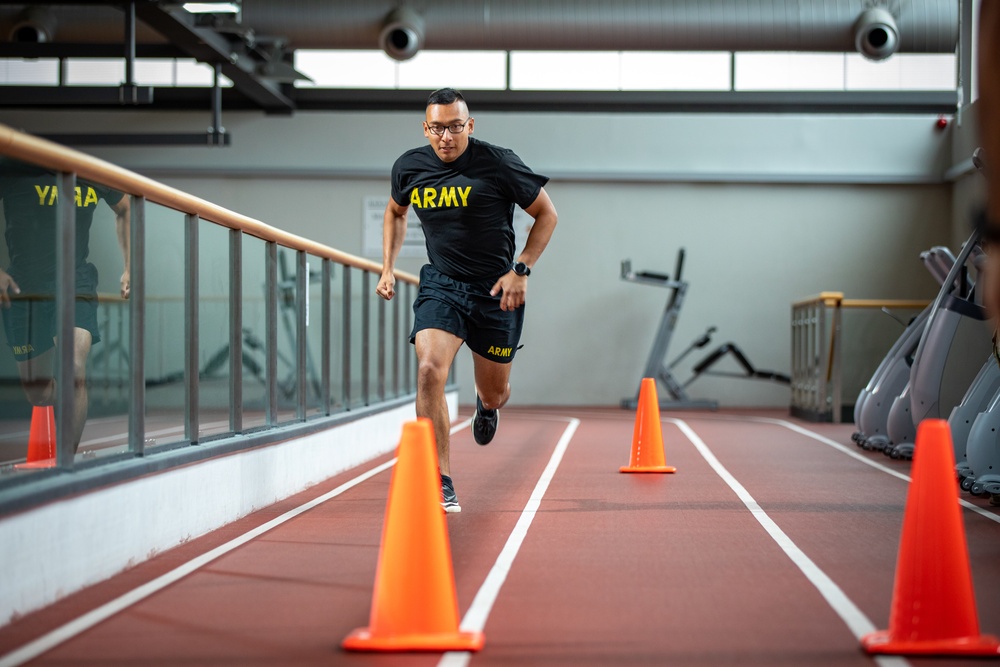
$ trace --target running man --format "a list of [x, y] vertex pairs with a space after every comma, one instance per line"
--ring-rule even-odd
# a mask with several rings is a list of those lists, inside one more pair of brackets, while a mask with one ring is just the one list
[[[978, 66], [979, 86], [979, 124], [980, 142], [985, 152], [987, 188], [987, 203], [984, 215], [985, 226], [983, 234], [988, 259], [986, 271], [987, 277], [984, 301], [994, 321], [994, 352], [1000, 364], [1000, 351], [997, 346], [1000, 330], [996, 329], [1000, 315], [1000, 167], [1000, 91], [1000, 3], [993, 1], [985, 1], [980, 6]], [[991, 505], [1000, 506], [1000, 494], [991, 494]]]
[[[475, 122], [460, 91], [446, 87], [429, 95], [423, 131], [430, 144], [404, 152], [392, 168], [391, 196], [384, 215], [383, 269], [376, 293], [387, 301], [394, 297], [394, 269], [405, 235], [408, 208], [417, 209], [425, 236], [429, 263], [421, 268], [419, 292], [413, 305], [415, 319], [409, 342], [415, 343], [418, 362], [416, 414], [432, 421], [437, 443], [442, 489], [442, 506], [446, 512], [461, 512], [450, 474], [450, 419], [444, 390], [453, 360], [464, 342], [472, 353], [477, 401], [472, 431], [477, 444], [486, 445], [495, 437], [501, 409], [510, 397], [509, 375], [521, 334], [529, 275], [550, 239], [557, 222], [557, 211], [543, 187], [549, 179], [530, 170], [513, 151], [471, 138]], [[515, 236], [512, 224], [514, 205], [522, 207], [534, 220], [524, 248], [515, 261]]]
[[[57, 331], [55, 294], [56, 274], [56, 204], [64, 194], [59, 192], [52, 172], [6, 159], [0, 159], [0, 197], [3, 201], [5, 236], [10, 265], [0, 271], [0, 306], [7, 340], [17, 364], [22, 386], [28, 400], [34, 406], [54, 405], [57, 396], [55, 378]], [[91, 223], [100, 201], [105, 201], [115, 213], [118, 240], [124, 262], [124, 271], [120, 280], [121, 298], [128, 298], [130, 290], [129, 234], [130, 198], [120, 192], [81, 180], [69, 198], [76, 210], [74, 331], [73, 340], [75, 409], [72, 421], [74, 452], [79, 446], [88, 412], [86, 365], [92, 345], [100, 341], [97, 318], [98, 269], [88, 261]]]

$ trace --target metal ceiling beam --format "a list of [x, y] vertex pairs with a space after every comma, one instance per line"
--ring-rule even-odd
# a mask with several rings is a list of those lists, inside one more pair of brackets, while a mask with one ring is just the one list
[[[65, 58], [121, 58], [123, 54], [122, 44], [74, 43], [56, 42], [42, 43], [10, 42], [0, 42], [0, 58], [21, 58], [25, 59], [48, 58], [52, 59]], [[136, 56], [140, 58], [181, 58], [188, 57], [186, 53], [177, 47], [169, 44], [136, 44]]]
[[154, 96], [152, 86], [3, 86], [0, 90], [4, 94], [0, 100], [0, 108], [13, 106], [30, 107], [56, 106], [65, 107], [119, 107], [127, 105], [152, 105]]
[[258, 61], [244, 44], [235, 44], [212, 29], [195, 26], [191, 21], [192, 15], [184, 10], [164, 8], [153, 0], [144, 0], [136, 3], [136, 13], [139, 19], [162, 35], [188, 55], [208, 64], [221, 63], [222, 73], [232, 81], [236, 89], [268, 112], [291, 113], [296, 105], [281, 89], [279, 85], [257, 74]]
[[[591, 112], [714, 113], [750, 113], [927, 114], [952, 115], [956, 110], [956, 91], [530, 91], [478, 90], [466, 93], [474, 111], [587, 113]], [[427, 90], [364, 90], [310, 89], [297, 89], [296, 102], [298, 110], [321, 111], [419, 111], [425, 105]], [[162, 111], [203, 110], [214, 104], [212, 88], [178, 87], [157, 87], [154, 103], [143, 108]], [[39, 87], [4, 87], [0, 96], [0, 108], [27, 108], [41, 105], [28, 103], [25, 96], [47, 90]], [[233, 89], [221, 89], [221, 103], [227, 111], [253, 111], [259, 108]], [[105, 105], [108, 109], [121, 108], [116, 99], [108, 99]]]

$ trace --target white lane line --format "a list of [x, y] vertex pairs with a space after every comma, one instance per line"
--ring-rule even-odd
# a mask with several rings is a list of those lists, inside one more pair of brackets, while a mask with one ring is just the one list
[[[575, 418], [565, 418], [569, 422], [553, 452], [516, 524], [493, 566], [476, 595], [461, 624], [461, 629], [467, 631], [482, 632], [495, 602], [540, 505], [542, 499], [561, 461], [570, 441], [580, 424], [580, 420]], [[472, 653], [455, 651], [444, 653], [437, 667], [463, 667], [469, 663]]]
[[[911, 477], [868, 458], [848, 447], [826, 437], [785, 420], [766, 418], [750, 418], [751, 421], [774, 424], [778, 425], [803, 435], [834, 448], [866, 464], [909, 483], [911, 481]], [[1000, 523], [1000, 515], [986, 510], [959, 497], [958, 501], [961, 506], [995, 522]]]
[[[736, 494], [758, 522], [821, 594], [859, 640], [864, 635], [877, 630], [873, 623], [846, 595], [838, 585], [810, 559], [766, 513], [751, 495], [721, 463], [696, 433], [682, 420], [669, 417], [666, 421], [676, 424], [712, 468]], [[910, 664], [900, 657], [874, 657], [875, 662], [882, 667], [897, 667]]]
[[[395, 465], [398, 459], [394, 458], [361, 474], [327, 493], [285, 513], [230, 541], [189, 561], [169, 572], [99, 607], [1, 657], [0, 667], [16, 667], [54, 648], [185, 577], [208, 564], [269, 531], [339, 495]], [[470, 418], [452, 427], [452, 434], [466, 427], [472, 422]]]

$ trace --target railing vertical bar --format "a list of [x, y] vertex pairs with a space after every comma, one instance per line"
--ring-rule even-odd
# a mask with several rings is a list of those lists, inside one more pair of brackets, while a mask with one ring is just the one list
[[380, 402], [386, 399], [386, 371], [387, 343], [386, 339], [387, 323], [387, 303], [383, 300], [379, 298], [377, 309], [378, 309], [377, 322], [377, 358], [376, 362], [377, 368], [376, 387], [377, 385], [377, 397]]
[[188, 213], [185, 217], [185, 276], [184, 280], [185, 322], [185, 438], [195, 445], [199, 439], [199, 318], [199, 215]]
[[129, 448], [135, 455], [142, 455], [145, 447], [145, 310], [146, 302], [145, 235], [145, 198], [136, 196], [131, 201], [130, 249], [130, 296], [129, 300], [130, 356], [131, 367], [130, 372]]
[[351, 285], [352, 269], [345, 265], [343, 272], [343, 305], [342, 334], [343, 338], [342, 361], [342, 383], [343, 407], [346, 411], [351, 409], [351, 380], [352, 363], [351, 346], [351, 325], [352, 306], [351, 297]]
[[76, 174], [71, 172], [58, 172], [56, 186], [58, 197], [56, 203], [57, 226], [56, 247], [57, 258], [55, 295], [57, 338], [55, 373], [56, 386], [55, 407], [56, 449], [56, 465], [62, 469], [72, 469], [76, 447], [74, 428], [76, 381], [74, 365], [74, 330], [76, 290], [75, 272], [76, 236], [76, 210], [74, 202], [76, 183]]
[[265, 243], [265, 343], [266, 411], [265, 418], [267, 426], [275, 426], [278, 422], [278, 387], [277, 364], [277, 319], [278, 297], [277, 258], [277, 244], [271, 240]]
[[296, 377], [297, 396], [296, 407], [296, 419], [302, 421], [306, 420], [308, 399], [307, 382], [308, 369], [307, 365], [308, 345], [307, 334], [308, 288], [308, 268], [306, 252], [299, 250], [296, 254]]
[[322, 415], [330, 415], [332, 411], [331, 382], [331, 331], [332, 297], [331, 283], [332, 279], [332, 262], [328, 259], [323, 259], [321, 265], [321, 307], [320, 311], [321, 325], [321, 411]]
[[362, 287], [361, 291], [362, 315], [361, 380], [363, 405], [367, 406], [371, 404], [370, 387], [370, 355], [371, 301], [369, 297], [370, 275], [369, 271], [362, 271]]
[[243, 236], [241, 230], [233, 229], [229, 234], [230, 283], [229, 288], [229, 327], [230, 349], [229, 361], [230, 379], [229, 387], [230, 397], [229, 420], [232, 433], [241, 433], [243, 429], [243, 363], [242, 300], [243, 296], [242, 273], [242, 246]]

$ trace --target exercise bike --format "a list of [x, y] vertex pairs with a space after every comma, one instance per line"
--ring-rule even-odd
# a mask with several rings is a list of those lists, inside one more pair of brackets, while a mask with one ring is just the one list
[[[691, 376], [681, 383], [674, 374], [673, 369], [694, 350], [706, 347], [717, 327], [710, 326], [679, 355], [667, 364], [665, 359], [689, 284], [682, 279], [685, 251], [680, 247], [673, 276], [647, 271], [633, 272], [630, 259], [621, 262], [621, 279], [631, 282], [652, 285], [669, 289], [670, 293], [642, 377], [655, 378], [666, 391], [666, 397], [661, 397], [659, 403], [661, 409], [702, 409], [715, 410], [719, 408], [716, 400], [692, 399], [685, 389], [702, 375], [709, 375], [768, 380], [790, 385], [790, 378], [784, 374], [756, 369], [737, 345], [732, 342], [725, 343], [706, 356], [693, 367]], [[729, 354], [742, 369], [741, 373], [712, 371], [708, 370]], [[637, 409], [638, 391], [634, 397], [622, 399], [621, 407], [628, 409]]]

